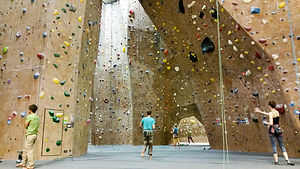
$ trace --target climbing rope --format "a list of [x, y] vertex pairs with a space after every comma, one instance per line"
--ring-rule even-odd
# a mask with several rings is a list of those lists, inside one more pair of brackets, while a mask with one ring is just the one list
[[223, 86], [224, 86], [223, 82], [222, 59], [221, 49], [220, 34], [220, 27], [219, 8], [219, 4], [218, 0], [215, 0], [216, 4], [217, 20], [218, 45], [218, 49], [219, 67], [219, 74], [220, 88], [221, 104], [222, 122], [222, 130], [223, 148], [223, 169], [225, 169], [225, 164], [229, 164], [228, 144], [226, 121], [226, 118], [224, 106], [224, 91]]
[[289, 4], [289, 0], [286, 0], [287, 7], [288, 13], [289, 25], [291, 38], [292, 46], [293, 60], [293, 64], [295, 68], [296, 79], [296, 83], [298, 88], [298, 93], [299, 99], [298, 97], [298, 102], [300, 102], [299, 100], [300, 96], [300, 89], [299, 76], [297, 62], [296, 53], [294, 41], [294, 38], [292, 26], [291, 14]]

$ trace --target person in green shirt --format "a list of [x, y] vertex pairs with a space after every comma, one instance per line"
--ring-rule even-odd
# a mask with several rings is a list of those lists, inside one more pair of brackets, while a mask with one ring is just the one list
[[[26, 130], [26, 136], [24, 150], [24, 151], [21, 164], [16, 165], [16, 167], [23, 167], [23, 169], [33, 169], [34, 167], [34, 151], [33, 147], [37, 139], [37, 136], [40, 123], [40, 120], [36, 112], [38, 108], [35, 104], [29, 106], [29, 114], [26, 118], [26, 120], [24, 126]], [[28, 164], [26, 167], [26, 163]]]

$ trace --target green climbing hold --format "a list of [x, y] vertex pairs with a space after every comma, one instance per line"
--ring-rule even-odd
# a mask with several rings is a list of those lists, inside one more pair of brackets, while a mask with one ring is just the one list
[[64, 80], [59, 82], [61, 83], [59, 84], [64, 85], [66, 82], [66, 80]]
[[56, 57], [60, 57], [60, 54], [54, 53], [55, 58]]
[[52, 122], [59, 123], [60, 122], [60, 118], [59, 118], [55, 116], [53, 116], [52, 120], [54, 121]]
[[60, 9], [65, 13], [67, 12], [65, 8]]
[[69, 63], [68, 66], [71, 66], [72, 64], [73, 63]]
[[53, 64], [54, 67], [57, 68], [58, 68], [58, 65], [57, 64]]
[[52, 96], [49, 98], [52, 100], [54, 100], [54, 97]]
[[62, 141], [60, 140], [59, 139], [56, 143], [57, 146], [61, 146]]
[[75, 33], [72, 33], [72, 36], [75, 36]]
[[59, 16], [57, 16], [56, 19], [58, 20], [62, 17]]
[[67, 55], [69, 53], [66, 51], [63, 52]]
[[3, 48], [3, 54], [6, 54], [8, 50], [8, 47], [7, 46]]
[[66, 7], [69, 7], [70, 6], [67, 2], [66, 5]]
[[68, 128], [63, 129], [67, 132]]
[[50, 150], [50, 148], [46, 148], [46, 152], [49, 152]]
[[54, 112], [51, 110], [50, 109], [49, 114], [52, 118], [54, 116]]
[[66, 97], [70, 97], [70, 93], [66, 92], [64, 92], [64, 94]]

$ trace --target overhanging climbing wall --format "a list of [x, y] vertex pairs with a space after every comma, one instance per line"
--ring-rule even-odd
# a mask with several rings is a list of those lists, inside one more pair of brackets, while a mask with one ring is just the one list
[[[0, 151], [0, 158], [9, 159], [17, 159], [17, 150], [21, 150], [25, 140], [23, 125], [25, 120], [24, 116], [30, 104], [37, 104], [39, 108], [38, 112], [41, 122], [36, 148], [36, 155], [37, 159], [49, 159], [80, 155], [85, 153], [87, 148], [88, 135], [92, 98], [93, 75], [98, 42], [101, 2], [95, 0], [61, 1], [49, 2], [51, 1], [2, 1], [0, 9], [0, 49], [1, 47], [0, 59], [1, 67], [0, 78], [2, 82], [0, 88], [1, 111], [0, 118], [0, 144], [5, 146], [1, 146]], [[56, 138], [57, 134], [61, 136]]]
[[[287, 110], [281, 117], [281, 124], [285, 131], [285, 140], [287, 144], [288, 151], [295, 156], [299, 156], [299, 151], [298, 135], [299, 125], [298, 116], [293, 113], [297, 107], [298, 89], [295, 84], [295, 75], [285, 76], [286, 72], [268, 51], [263, 49], [259, 43], [265, 43], [268, 37], [261, 37], [262, 39], [256, 40], [247, 33], [247, 28], [240, 24], [221, 7], [219, 10], [220, 19], [221, 47], [223, 69], [225, 100], [225, 108], [228, 132], [229, 147], [231, 150], [264, 152], [271, 151], [267, 134], [267, 129], [262, 124], [263, 117], [253, 112], [255, 107], [259, 106], [266, 110], [268, 101], [274, 100], [280, 104], [287, 104]], [[163, 83], [164, 88], [163, 92], [165, 96], [164, 101], [169, 102], [166, 112], [170, 114], [178, 107], [195, 104], [199, 111], [201, 118], [200, 120], [206, 128], [211, 146], [218, 149], [222, 149], [222, 125], [220, 107], [220, 97], [218, 63], [218, 52], [215, 1], [178, 1], [174, 2], [169, 0], [152, 2], [141, 0], [142, 5], [167, 44], [166, 49], [173, 51], [174, 55], [162, 68], [161, 76], [165, 79]], [[201, 46], [202, 42], [206, 44], [207, 37], [213, 42], [214, 47], [208, 48]], [[281, 63], [287, 65], [292, 65], [291, 59], [286, 59], [282, 58]], [[285, 89], [285, 82], [291, 82], [290, 91]], [[288, 33], [282, 33], [286, 40], [282, 41], [289, 41]], [[291, 53], [291, 48], [284, 48], [285, 53]], [[281, 25], [277, 23], [278, 27], [283, 27], [288, 25]], [[294, 25], [294, 33], [297, 34], [297, 30]], [[296, 108], [292, 102], [293, 100], [296, 104]], [[172, 116], [168, 116], [170, 122]], [[262, 33], [267, 30], [261, 29]], [[294, 15], [297, 11], [293, 10]]]

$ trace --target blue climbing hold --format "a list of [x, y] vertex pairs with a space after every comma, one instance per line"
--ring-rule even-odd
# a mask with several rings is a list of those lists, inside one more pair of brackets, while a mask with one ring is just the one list
[[260, 8], [256, 7], [251, 7], [251, 14], [259, 14], [260, 12]]

